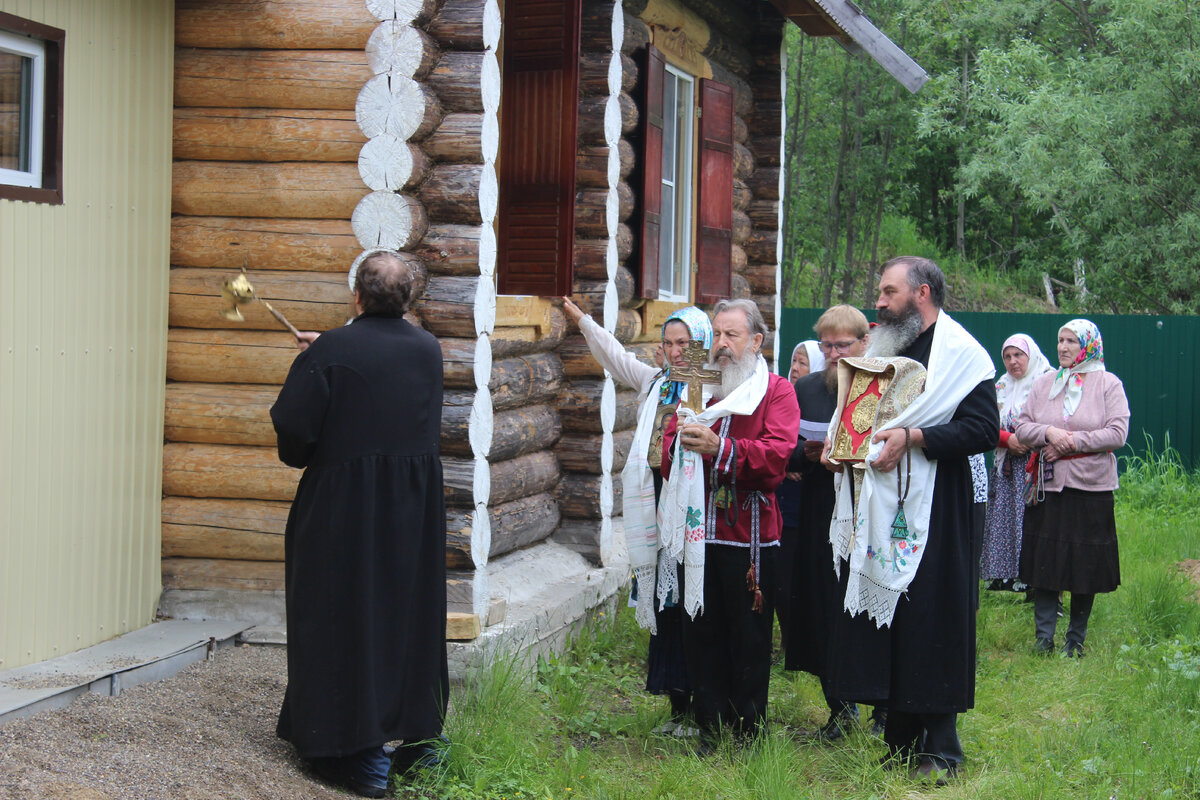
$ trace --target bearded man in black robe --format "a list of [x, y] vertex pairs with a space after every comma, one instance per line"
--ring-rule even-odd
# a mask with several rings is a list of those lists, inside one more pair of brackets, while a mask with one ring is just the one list
[[[959, 398], [947, 422], [919, 427], [881, 429], [873, 439], [883, 447], [867, 468], [882, 485], [896, 486], [896, 472], [907, 450], [921, 448], [926, 461], [936, 464], [927, 536], [918, 568], [896, 603], [890, 622], [881, 626], [865, 612], [853, 617], [845, 611], [834, 620], [831, 637], [828, 689], [835, 697], [888, 705], [889, 710], [884, 733], [892, 766], [916, 763], [912, 776], [944, 784], [964, 758], [957, 732], [957, 715], [974, 706], [978, 564], [972, 521], [973, 489], [968, 457], [995, 447], [999, 426], [991, 360], [979, 344], [942, 310], [945, 294], [945, 277], [933, 261], [915, 257], [901, 257], [885, 263], [881, 272], [877, 305], [878, 326], [872, 330], [867, 356], [904, 356], [928, 367], [925, 394]], [[845, 589], [849, 572], [842, 561], [841, 586]]]
[[[433, 336], [402, 319], [413, 298], [416, 275], [410, 266], [386, 250], [364, 258], [354, 279], [357, 316], [351, 324], [305, 340], [312, 342], [295, 360], [271, 414], [282, 462], [304, 470], [289, 516], [285, 536], [288, 684], [276, 729], [322, 777], [367, 797], [384, 797], [390, 767], [405, 768], [429, 746], [419, 743], [440, 736], [449, 693], [445, 642], [445, 515], [439, 442], [443, 387], [442, 352]], [[404, 739], [392, 765], [384, 743]]]

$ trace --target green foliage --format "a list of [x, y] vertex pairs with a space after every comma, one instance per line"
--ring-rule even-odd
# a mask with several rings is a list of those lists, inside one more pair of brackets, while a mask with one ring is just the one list
[[825, 720], [820, 684], [810, 676], [773, 670], [769, 712], [770, 734], [751, 744], [724, 741], [712, 757], [696, 758], [689, 741], [651, 733], [669, 716], [666, 702], [642, 691], [647, 634], [636, 627], [628, 608], [600, 616], [574, 639], [564, 653], [527, 668], [514, 658], [497, 658], [454, 688], [446, 732], [452, 743], [443, 767], [398, 786], [400, 797], [481, 800], [622, 800], [704, 798], [747, 800], [844, 797], [862, 800], [927, 796], [1005, 800], [1045, 798], [1191, 798], [1200, 794], [1200, 612], [1195, 587], [1175, 568], [1180, 559], [1200, 558], [1200, 523], [1193, 514], [1200, 496], [1200, 472], [1186, 472], [1168, 446], [1143, 458], [1127, 458], [1117, 502], [1123, 586], [1095, 601], [1085, 659], [1046, 658], [1032, 654], [1032, 611], [1021, 594], [984, 592], [979, 612], [976, 708], [959, 719], [967, 761], [952, 786], [935, 790], [916, 785], [902, 772], [881, 769], [882, 743], [861, 729], [836, 746], [816, 746], [803, 734]]
[[[1197, 3], [1184, 0], [1120, 0], [1068, 3], [1051, 0], [960, 0], [934, 4], [909, 0], [876, 0], [863, 6], [870, 16], [929, 72], [930, 80], [916, 97], [894, 92], [895, 83], [876, 65], [795, 33], [789, 40], [787, 201], [785, 211], [785, 303], [824, 306], [837, 299], [858, 303], [868, 296], [873, 269], [889, 255], [885, 217], [903, 218], [943, 258], [952, 253], [964, 262], [974, 287], [999, 281], [1031, 298], [1042, 297], [1041, 273], [1073, 287], [1078, 269], [1091, 293], [1087, 299], [1068, 288], [1058, 300], [1069, 311], [1196, 313], [1200, 308], [1200, 91]], [[1003, 302], [1011, 292], [970, 291], [982, 303]]]

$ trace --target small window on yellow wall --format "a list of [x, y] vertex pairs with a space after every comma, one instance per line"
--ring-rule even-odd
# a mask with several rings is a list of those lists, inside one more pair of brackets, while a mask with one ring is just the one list
[[61, 75], [63, 31], [0, 13], [0, 197], [38, 202], [61, 203], [61, 133]]

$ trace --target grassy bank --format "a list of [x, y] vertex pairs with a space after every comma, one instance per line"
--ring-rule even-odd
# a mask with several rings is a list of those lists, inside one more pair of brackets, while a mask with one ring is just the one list
[[816, 679], [776, 669], [772, 677], [769, 736], [748, 749], [727, 742], [711, 758], [696, 759], [686, 741], [651, 733], [668, 716], [666, 701], [642, 691], [646, 639], [626, 608], [582, 635], [562, 658], [541, 665], [533, 679], [503, 661], [474, 677], [455, 696], [446, 732], [455, 744], [443, 769], [399, 790], [406, 797], [489, 798], [742, 798], [760, 800], [804, 798], [1098, 798], [1200, 798], [1200, 610], [1193, 586], [1174, 566], [1183, 559], [1200, 557], [1200, 473], [1185, 474], [1169, 456], [1131, 462], [1117, 497], [1123, 585], [1116, 593], [1098, 597], [1089, 629], [1087, 657], [1079, 661], [1032, 655], [1032, 608], [1017, 594], [984, 592], [979, 620], [978, 684], [975, 710], [959, 718], [967, 761], [959, 777], [947, 788], [924, 787], [876, 765], [884, 744], [861, 731], [835, 746], [810, 745], [802, 734], [823, 722], [825, 712]]

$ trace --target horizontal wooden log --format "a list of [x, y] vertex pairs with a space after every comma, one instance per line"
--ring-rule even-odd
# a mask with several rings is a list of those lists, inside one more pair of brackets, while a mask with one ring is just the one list
[[347, 220], [279, 219], [224, 217], [198, 217], [176, 216], [171, 219], [171, 265], [188, 267], [245, 268], [252, 273], [261, 270], [296, 270], [346, 273], [361, 249]]
[[613, 332], [615, 337], [625, 345], [638, 339], [642, 334], [642, 315], [635, 310], [622, 308], [619, 312], [617, 321]]
[[[579, 102], [577, 135], [580, 145], [606, 146], [605, 119], [606, 108], [608, 96], [583, 98]], [[625, 135], [631, 134], [637, 129], [639, 118], [638, 107], [629, 94], [622, 92], [618, 97], [621, 116], [621, 132]]]
[[291, 335], [286, 332], [181, 329], [169, 329], [167, 344], [166, 375], [168, 380], [225, 383], [264, 384], [282, 385], [292, 363], [299, 352]]
[[427, 78], [427, 83], [437, 95], [443, 109], [447, 113], [459, 112], [480, 113], [484, 110], [480, 83], [484, 54], [480, 52], [470, 52], [450, 50], [444, 53]]
[[[575, 232], [579, 238], [601, 238], [607, 235], [607, 189], [584, 189], [576, 193], [575, 206]], [[619, 181], [618, 186], [618, 218], [622, 221], [627, 221], [632, 215], [635, 203], [633, 190], [626, 181]]]
[[[554, 450], [564, 471], [601, 475], [601, 458], [602, 434], [569, 433], [562, 436]], [[624, 467], [633, 439], [634, 429], [613, 432], [613, 462], [612, 469], [615, 480], [619, 480], [619, 474]]]
[[302, 472], [280, 463], [275, 448], [209, 444], [166, 443], [164, 447], [162, 493], [173, 496], [254, 499], [291, 501]]
[[[490, 485], [489, 506], [508, 502], [532, 495], [552, 491], [560, 479], [561, 471], [558, 460], [552, 451], [544, 450], [501, 461], [489, 461]], [[474, 508], [473, 487], [475, 464], [473, 459], [442, 457], [446, 501], [449, 505], [464, 508]]]
[[[565, 378], [563, 364], [556, 353], [547, 352], [528, 355], [494, 362], [489, 388], [493, 410], [497, 412], [553, 401], [557, 396]], [[471, 389], [466, 391], [446, 390], [444, 404], [448, 407], [469, 407], [473, 404], [475, 392]]]
[[359, 90], [372, 75], [364, 50], [209, 50], [177, 48], [175, 55], [174, 84], [174, 102], [176, 107], [214, 107], [353, 110]]
[[422, 260], [431, 275], [467, 276], [477, 276], [479, 272], [479, 226], [434, 223], [430, 225], [423, 239], [415, 245], [412, 252]]
[[263, 385], [173, 382], [166, 385], [164, 438], [170, 442], [251, 445], [274, 447], [276, 439], [269, 412], [279, 393], [279, 386]]
[[[580, 58], [580, 97], [610, 95], [609, 78], [610, 65], [614, 55], [609, 51], [602, 52], [582, 52]], [[638, 73], [636, 63], [629, 55], [621, 54], [617, 56], [621, 61], [621, 85], [618, 91], [631, 93], [636, 86]]]
[[580, 554], [595, 566], [603, 566], [600, 544], [601, 521], [597, 519], [572, 519], [564, 518], [560, 523], [552, 538], [556, 542]]
[[483, 34], [484, 0], [445, 0], [426, 28], [429, 34], [444, 48], [450, 50], [482, 51], [484, 47]]
[[[572, 296], [581, 309], [593, 315], [602, 314], [604, 298], [608, 281], [602, 279], [594, 281], [582, 280], [577, 279], [574, 283], [574, 289]], [[618, 304], [622, 307], [627, 307], [635, 301], [635, 284], [633, 276], [629, 269], [624, 266], [618, 266], [614, 278], [614, 283], [617, 293]], [[639, 302], [642, 298], [636, 298]]]
[[733, 245], [744, 246], [749, 239], [753, 230], [753, 226], [749, 217], [746, 213], [735, 210], [732, 213], [732, 219], [731, 240]]
[[781, 135], [759, 135], [749, 140], [749, 146], [754, 156], [756, 164], [763, 167], [773, 167], [778, 168], [780, 164], [781, 145]]
[[379, 20], [387, 20], [394, 19], [401, 24], [409, 24], [415, 26], [427, 25], [435, 15], [440, 5], [443, 0], [365, 0], [365, 4], [368, 10]]
[[[608, 173], [609, 147], [601, 145], [584, 145], [579, 151], [576, 161], [576, 186], [583, 188], [607, 189], [608, 185]], [[623, 137], [619, 142], [618, 152], [620, 165], [619, 172], [620, 178], [627, 179], [636, 163], [633, 145]]]
[[361, 0], [180, 0], [175, 5], [175, 43], [177, 47], [220, 48], [362, 50], [377, 23]]
[[731, 277], [731, 298], [744, 299], [749, 299], [752, 294], [748, 280], [742, 274], [734, 273]]
[[776, 263], [770, 262], [768, 263], [755, 263], [748, 265], [743, 273], [753, 294], [772, 294], [777, 290], [776, 275]]
[[748, 185], [744, 182], [735, 178], [733, 185], [733, 209], [741, 211], [746, 211], [753, 200], [753, 194]]
[[779, 200], [757, 200], [752, 203], [747, 211], [750, 220], [756, 228], [765, 229], [773, 229], [779, 227]]
[[753, 295], [752, 298], [759, 307], [761, 312], [768, 327], [773, 330], [776, 326], [776, 317], [775, 313], [776, 293], [759, 295]]
[[756, 103], [743, 114], [749, 128], [753, 131], [755, 136], [776, 136], [781, 134], [782, 118], [782, 105], [780, 101], [766, 101]]
[[734, 149], [734, 172], [735, 178], [745, 181], [752, 175], [755, 170], [755, 161], [754, 156], [750, 150], [745, 146], [741, 144], [735, 143], [733, 147]]
[[739, 116], [735, 115], [734, 120], [734, 141], [745, 145], [749, 139], [749, 129], [744, 119]]
[[[578, 473], [569, 473], [564, 475], [554, 493], [563, 517], [574, 519], [601, 519], [600, 500], [600, 476]], [[619, 514], [622, 502], [622, 484], [620, 480], [613, 480], [613, 512]]]
[[[564, 385], [557, 404], [563, 432], [578, 433], [602, 433], [600, 408], [603, 380], [577, 380]], [[636, 424], [637, 394], [631, 391], [616, 391], [616, 409], [613, 430], [623, 430]]]
[[320, 164], [291, 162], [272, 164], [229, 162], [179, 161], [172, 166], [172, 211], [179, 215], [261, 217], [265, 215], [288, 218], [348, 219], [367, 191], [354, 164]]
[[162, 563], [162, 581], [164, 590], [224, 590], [247, 591], [283, 591], [285, 587], [285, 567], [283, 562], [194, 558], [163, 558]]
[[731, 247], [731, 267], [734, 274], [744, 272], [748, 263], [745, 251], [740, 245], [734, 244]]
[[[250, 275], [257, 296], [263, 298], [301, 330], [326, 331], [343, 324], [355, 314], [352, 295], [344, 277], [336, 274], [283, 271], [266, 271]], [[261, 302], [253, 302], [240, 307], [245, 321], [233, 322], [221, 315], [227, 306], [221, 296], [222, 282], [238, 273], [226, 270], [177, 268], [170, 270], [169, 323], [172, 327], [271, 330], [279, 330], [282, 326]]]
[[428, 177], [419, 190], [418, 197], [424, 205], [429, 218], [442, 223], [477, 225], [481, 223], [479, 193], [483, 170], [482, 165], [466, 164], [442, 164], [433, 167]]
[[205, 558], [265, 561], [284, 561], [284, 535], [290, 504], [285, 502], [253, 500], [234, 500], [199, 498], [165, 497], [162, 502], [162, 556], [167, 557]]
[[377, 247], [395, 250], [408, 250], [423, 238], [428, 226], [428, 220], [423, 204], [414, 197], [389, 191], [372, 191], [361, 198], [350, 215], [352, 229], [356, 238], [365, 249]]
[[269, 109], [211, 109], [181, 108], [174, 111], [173, 140], [173, 157], [178, 160], [355, 162], [365, 139], [350, 111], [277, 110]]
[[[608, 241], [606, 236], [594, 238], [577, 238], [575, 243], [574, 262], [575, 270], [587, 274], [580, 276], [595, 280], [607, 278], [606, 257]], [[617, 259], [619, 263], [625, 263], [632, 253], [634, 237], [631, 228], [622, 222], [617, 229]]]
[[[552, 447], [559, 437], [562, 429], [557, 413], [551, 405], [539, 405], [530, 406], [495, 412], [492, 421], [493, 430], [491, 447], [487, 455], [488, 461], [499, 461]], [[441, 450], [446, 455], [464, 457], [472, 455], [469, 435], [470, 407], [443, 407]]]
[[[612, 37], [612, 4], [602, 2], [588, 5], [581, 17], [582, 40], [584, 48], [592, 51], [611, 52], [613, 48]], [[650, 41], [651, 35], [648, 26], [632, 13], [626, 11], [623, 15], [624, 21], [624, 30], [621, 53], [630, 54], [643, 50]]]
[[[488, 508], [492, 544], [487, 558], [491, 559], [546, 538], [552, 533], [561, 518], [557, 502], [551, 494], [543, 493]], [[447, 512], [447, 568], [462, 569], [473, 567], [470, 538], [473, 511], [449, 508]]]
[[[751, 118], [752, 112], [756, 111], [757, 105], [751, 86], [741, 73], [732, 71], [719, 61], [710, 57], [709, 62], [712, 69], [714, 79], [731, 87], [733, 91], [734, 109], [735, 116], [743, 118], [751, 130], [755, 130], [755, 120]], [[778, 120], [775, 127], [770, 130], [778, 131]], [[776, 113], [779, 107], [776, 103]]]
[[372, 190], [397, 192], [414, 187], [424, 181], [431, 167], [430, 161], [420, 146], [402, 141], [390, 134], [383, 134], [368, 141], [361, 149], [357, 159], [357, 163], [361, 179]]
[[476, 113], [451, 113], [444, 116], [439, 126], [422, 142], [422, 146], [429, 157], [439, 162], [454, 163], [481, 164], [483, 160], [481, 139], [482, 135], [483, 115]]
[[749, 264], [760, 263], [774, 264], [778, 261], [776, 248], [777, 230], [766, 230], [755, 228], [744, 246]]
[[779, 183], [780, 171], [778, 167], [764, 167], [757, 170], [749, 179], [747, 183], [757, 200], [779, 200]]

